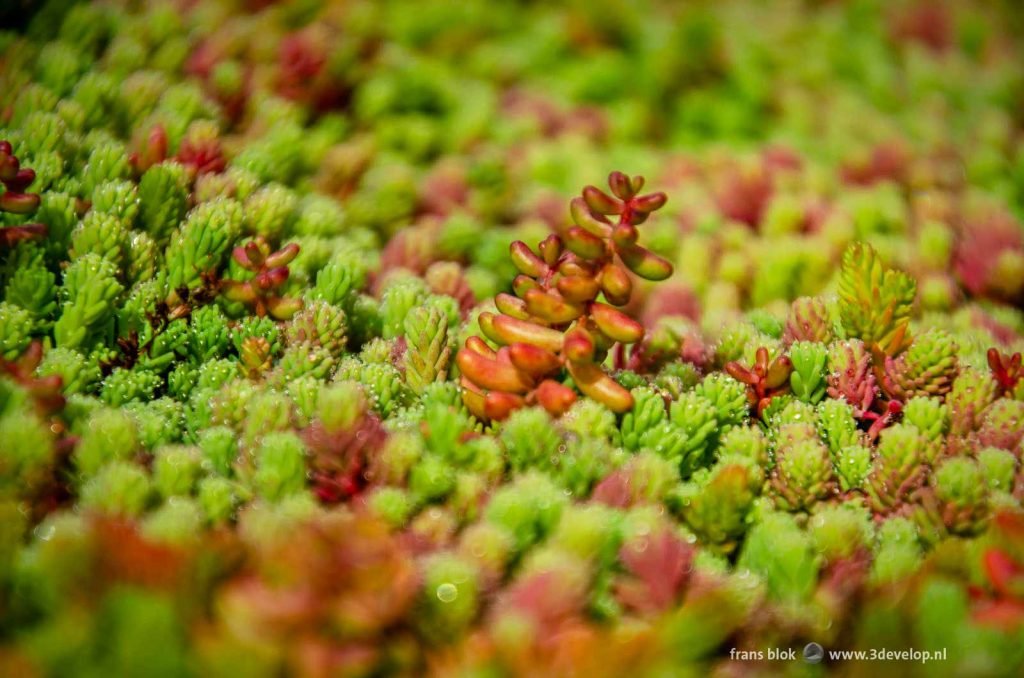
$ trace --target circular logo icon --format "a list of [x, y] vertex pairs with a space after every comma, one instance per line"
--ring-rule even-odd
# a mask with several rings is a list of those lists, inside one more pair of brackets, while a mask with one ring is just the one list
[[812, 664], [818, 664], [824, 659], [824, 652], [823, 648], [820, 644], [813, 642], [806, 644], [803, 650], [803, 657], [806, 662]]

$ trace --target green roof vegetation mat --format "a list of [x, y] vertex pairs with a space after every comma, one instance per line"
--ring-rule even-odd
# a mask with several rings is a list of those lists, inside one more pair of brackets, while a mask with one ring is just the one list
[[844, 1], [180, 0], [6, 2], [0, 26], [0, 675], [36, 677], [661, 676], [1024, 676], [1024, 16], [1016, 2]]

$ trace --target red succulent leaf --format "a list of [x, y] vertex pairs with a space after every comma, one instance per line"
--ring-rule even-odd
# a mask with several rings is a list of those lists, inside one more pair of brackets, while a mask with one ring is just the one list
[[334, 503], [348, 499], [361, 492], [371, 478], [386, 479], [386, 469], [373, 467], [377, 453], [388, 435], [378, 419], [374, 414], [364, 413], [356, 422], [340, 431], [331, 431], [319, 420], [314, 421], [302, 431], [301, 436], [311, 454], [310, 464], [314, 492], [323, 503]]
[[994, 544], [983, 552], [981, 565], [989, 585], [988, 589], [980, 588], [974, 592], [974, 605], [973, 618], [981, 623], [1007, 629], [1018, 628], [1024, 621], [1024, 544], [1024, 515], [1018, 511], [1001, 510], [993, 517], [991, 525]]
[[459, 264], [452, 262], [438, 262], [429, 266], [423, 276], [434, 293], [449, 296], [457, 301], [463, 317], [467, 317], [469, 313], [477, 304], [477, 300]]
[[756, 375], [736, 361], [729, 361], [724, 367], [725, 371], [732, 377], [745, 384], [752, 385], [756, 383], [757, 379]]
[[988, 364], [993, 375], [999, 384], [1004, 394], [1013, 390], [1024, 375], [1022, 368], [1022, 354], [1018, 352], [1010, 356], [1001, 353], [995, 348], [990, 348], [987, 353]]
[[305, 637], [295, 641], [293, 669], [296, 675], [309, 676], [348, 676], [371, 675], [380, 661], [383, 649], [376, 644], [368, 641], [342, 642], [330, 639]]
[[901, 142], [895, 141], [889, 141], [877, 145], [864, 156], [849, 160], [842, 167], [840, 173], [846, 183], [856, 185], [868, 185], [887, 180], [901, 183], [906, 174], [910, 160], [909, 152]]
[[301, 299], [276, 296], [271, 296], [266, 301], [266, 306], [267, 310], [272, 317], [278, 320], [288, 320], [302, 309], [303, 303]]
[[936, 52], [945, 51], [952, 45], [956, 35], [954, 21], [947, 6], [941, 3], [923, 1], [914, 3], [901, 9], [890, 21], [890, 31], [893, 38], [898, 41], [910, 41], [919, 43]]
[[277, 268], [286, 267], [298, 254], [300, 250], [300, 244], [292, 242], [286, 245], [277, 251], [267, 255], [264, 262], [264, 265], [271, 268]]
[[33, 213], [38, 207], [40, 203], [40, 196], [36, 194], [21, 193], [13, 191], [8, 191], [0, 195], [0, 211], [16, 214], [21, 214], [25, 215]]
[[654, 534], [634, 539], [621, 548], [620, 558], [631, 576], [617, 582], [616, 589], [617, 596], [624, 605], [641, 614], [653, 614], [666, 610], [678, 601], [692, 568], [693, 549], [668, 528], [664, 528]]
[[653, 291], [646, 300], [642, 318], [644, 325], [652, 328], [657, 320], [665, 316], [682, 316], [696, 322], [701, 318], [700, 300], [690, 287], [680, 283], [669, 283]]
[[3, 139], [0, 143], [0, 182], [9, 182], [15, 178], [19, 170], [20, 166], [18, 158], [13, 153], [13, 148], [9, 141]]
[[1009, 600], [986, 600], [976, 605], [971, 617], [980, 624], [1010, 631], [1020, 627], [1024, 622], [1024, 602]]
[[259, 287], [264, 290], [273, 290], [283, 285], [287, 280], [289, 276], [289, 269], [286, 267], [278, 267], [263, 271], [255, 276], [254, 280]]
[[186, 73], [197, 76], [203, 79], [208, 78], [216, 65], [222, 58], [220, 46], [217, 42], [211, 39], [200, 41], [185, 62], [184, 69]]
[[747, 399], [760, 417], [771, 402], [772, 398], [788, 391], [788, 380], [793, 368], [791, 360], [786, 356], [780, 356], [771, 362], [767, 348], [759, 347], [756, 352], [754, 365], [748, 368], [735, 361], [731, 361], [724, 366], [725, 371], [734, 378], [747, 385]]
[[41, 363], [43, 352], [43, 344], [37, 340], [32, 342], [22, 355], [13, 361], [0, 359], [0, 370], [10, 376], [32, 396], [37, 411], [44, 416], [50, 416], [62, 410], [66, 402], [62, 392], [62, 378], [56, 374], [44, 377], [36, 377], [35, 371]]
[[781, 356], [773, 362], [766, 370], [764, 376], [764, 380], [766, 389], [771, 390], [780, 389], [786, 384], [793, 369], [792, 362], [788, 356]]
[[499, 608], [511, 608], [532, 617], [541, 629], [549, 632], [555, 630], [559, 625], [580, 615], [586, 602], [586, 592], [580, 587], [570, 585], [556, 572], [541, 572], [529, 576], [514, 583], [509, 587], [499, 604]]
[[195, 176], [210, 173], [222, 173], [226, 167], [226, 161], [219, 139], [194, 139], [187, 137], [181, 141], [178, 153], [176, 157], [179, 162], [189, 168]]
[[247, 281], [224, 281], [221, 291], [229, 300], [249, 305], [257, 315], [262, 317], [268, 314], [279, 320], [287, 320], [302, 308], [302, 300], [282, 297], [277, 291], [289, 280], [290, 272], [287, 263], [291, 262], [300, 250], [298, 243], [290, 243], [276, 252], [271, 252], [270, 246], [261, 235], [256, 238], [232, 250], [232, 258], [246, 270], [255, 274]]
[[132, 149], [129, 155], [129, 161], [136, 173], [141, 174], [154, 165], [164, 161], [167, 157], [169, 146], [169, 140], [166, 130], [162, 124], [154, 124], [143, 138], [137, 138], [133, 140]]
[[228, 300], [248, 304], [256, 301], [256, 296], [249, 283], [231, 280], [226, 280], [223, 284], [221, 290], [223, 294]]
[[[409, 227], [400, 230], [388, 240], [381, 251], [380, 264], [381, 273], [397, 269], [406, 269], [422, 275], [431, 264], [437, 260], [437, 242], [440, 225], [436, 219], [426, 218]], [[378, 288], [383, 281], [382, 277], [378, 282]]]
[[628, 507], [632, 502], [632, 493], [630, 489], [630, 477], [624, 470], [620, 469], [610, 474], [596, 485], [590, 498], [599, 503], [618, 508]]
[[426, 214], [442, 216], [448, 215], [469, 202], [471, 195], [470, 186], [463, 166], [453, 161], [440, 163], [430, 170], [424, 178], [420, 192], [420, 199], [419, 210]]
[[13, 177], [4, 182], [6, 187], [9, 192], [18, 193], [22, 193], [35, 180], [36, 176], [35, 171], [29, 168], [22, 168], [17, 171]]
[[988, 549], [983, 556], [983, 564], [986, 575], [997, 593], [1006, 596], [1015, 596], [1024, 593], [1020, 587], [1024, 582], [1024, 569], [1019, 566], [1003, 551], [996, 549]]
[[803, 165], [801, 158], [796, 151], [781, 145], [769, 145], [762, 153], [762, 162], [772, 175], [782, 171], [799, 171]]
[[328, 42], [329, 37], [312, 25], [286, 36], [281, 40], [278, 55], [277, 89], [284, 96], [290, 99], [307, 103], [320, 110], [326, 110], [338, 103], [344, 93], [342, 85], [334, 76], [332, 69], [327, 68], [330, 46]]
[[903, 407], [901, 402], [896, 400], [889, 400], [885, 408], [882, 413], [870, 412], [865, 413], [861, 419], [872, 422], [868, 431], [868, 436], [869, 440], [873, 441], [877, 439], [881, 431], [894, 421], [902, 411]]
[[96, 520], [95, 527], [98, 544], [99, 568], [102, 579], [111, 583], [134, 583], [150, 588], [171, 589], [181, 583], [187, 554], [181, 549], [149, 541], [140, 534], [135, 523], [126, 520], [105, 518]]
[[[232, 256], [237, 263], [247, 270], [253, 270], [258, 267], [252, 261], [249, 256], [253, 248], [249, 247], [255, 244], [251, 242], [243, 246], [236, 246], [232, 251]], [[258, 248], [256, 248], [255, 252], [258, 256]]]
[[48, 230], [44, 224], [37, 223], [5, 227], [0, 228], [0, 249], [11, 248], [19, 242], [26, 240], [38, 240], [46, 237]]
[[[20, 167], [20, 162], [14, 154], [12, 145], [4, 139], [0, 144], [0, 181], [5, 189], [0, 195], [0, 212], [7, 212], [24, 215], [33, 213], [41, 203], [39, 194], [25, 192], [36, 176], [34, 170]], [[42, 228], [42, 234], [45, 235], [45, 226], [32, 224], [28, 226], [11, 227], [0, 230], [0, 243], [10, 246], [20, 240], [32, 237], [39, 233], [37, 227]]]
[[285, 36], [281, 41], [278, 60], [282, 73], [282, 77], [291, 81], [299, 82], [310, 79], [316, 76], [326, 63], [326, 57], [318, 47], [309, 37], [300, 33]]
[[992, 264], [1006, 252], [1024, 253], [1024, 236], [1018, 222], [1008, 213], [1000, 211], [992, 211], [969, 219], [964, 223], [955, 253], [954, 268], [960, 280], [970, 293], [976, 296], [1004, 296], [1007, 292], [1001, 288], [996, 269]]
[[1000, 511], [994, 518], [994, 522], [1000, 533], [1012, 542], [1017, 544], [1024, 550], [1024, 514], [1012, 511]]
[[725, 167], [715, 181], [714, 197], [719, 210], [725, 217], [745, 224], [756, 229], [774, 190], [772, 178], [762, 161], [752, 165], [731, 164]]

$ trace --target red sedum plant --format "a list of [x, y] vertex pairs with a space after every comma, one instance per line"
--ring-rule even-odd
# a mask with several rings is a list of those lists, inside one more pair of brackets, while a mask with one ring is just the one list
[[556, 416], [565, 412], [576, 399], [576, 392], [559, 380], [567, 371], [578, 390], [619, 413], [633, 408], [633, 396], [600, 366], [614, 345], [633, 345], [644, 337], [644, 326], [617, 308], [624, 306], [631, 300], [633, 283], [630, 272], [651, 281], [666, 280], [673, 272], [672, 264], [637, 244], [639, 226], [668, 200], [663, 192], [640, 194], [645, 179], [613, 171], [608, 181], [612, 196], [591, 185], [569, 204], [573, 224], [562, 236], [553, 234], [540, 243], [536, 252], [519, 240], [510, 245], [511, 258], [520, 272], [513, 282], [514, 294], [500, 293], [494, 298], [499, 313], [482, 312], [479, 321], [483, 334], [500, 348], [494, 349], [478, 336], [470, 337], [456, 359], [461, 373], [462, 399], [473, 414], [484, 420], [502, 420], [519, 407], [537, 403]]
[[231, 301], [242, 303], [250, 307], [257, 316], [264, 317], [268, 315], [277, 320], [289, 319], [302, 308], [301, 300], [284, 297], [278, 291], [287, 281], [290, 273], [288, 265], [299, 252], [299, 245], [291, 243], [272, 253], [270, 246], [262, 236], [257, 236], [254, 240], [234, 248], [232, 256], [241, 267], [254, 274], [251, 279], [244, 281], [225, 280], [223, 290], [225, 297]]
[[66, 400], [62, 392], [62, 378], [58, 375], [37, 376], [36, 371], [42, 361], [44, 350], [43, 343], [37, 340], [32, 342], [26, 350], [14, 360], [6, 360], [0, 357], [0, 374], [6, 374], [24, 389], [31, 398], [36, 410], [41, 416], [50, 417], [64, 408]]
[[[36, 175], [35, 170], [21, 167], [18, 157], [14, 153], [10, 142], [3, 140], [0, 144], [0, 182], [4, 189], [0, 194], [0, 213], [5, 212], [22, 215], [32, 215], [39, 206], [41, 199], [38, 194], [27, 192], [28, 187], [35, 181]], [[47, 229], [44, 224], [35, 223], [16, 226], [0, 227], [0, 248], [12, 248], [18, 241], [46, 237]]]
[[1018, 351], [1011, 356], [1003, 353], [993, 347], [987, 351], [987, 361], [993, 376], [996, 380], [1003, 395], [1013, 393], [1024, 376], [1024, 367], [1022, 367], [1022, 354]]
[[774, 396], [789, 392], [789, 378], [793, 369], [792, 362], [788, 356], [781, 356], [770, 361], [768, 349], [762, 346], [757, 349], [754, 363], [749, 369], [736, 361], [731, 361], [723, 367], [730, 376], [747, 385], [748, 400], [760, 418]]

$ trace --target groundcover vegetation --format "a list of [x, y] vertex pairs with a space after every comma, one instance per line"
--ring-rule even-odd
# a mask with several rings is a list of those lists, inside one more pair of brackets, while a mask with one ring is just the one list
[[24, 676], [332, 676], [899, 675], [1015, 676], [1024, 671], [1024, 367], [1024, 57], [1021, 12], [1013, 2], [513, 2], [505, 0], [219, 0], [55, 2], [6, 5], [0, 45], [0, 674]]

